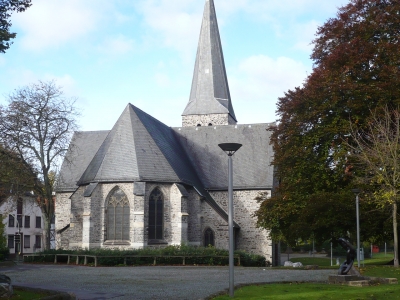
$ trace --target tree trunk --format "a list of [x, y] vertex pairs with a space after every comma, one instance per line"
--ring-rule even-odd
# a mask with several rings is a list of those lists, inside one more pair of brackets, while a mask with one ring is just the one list
[[49, 250], [50, 248], [50, 244], [51, 226], [51, 218], [46, 214], [42, 214], [43, 216], [44, 228], [43, 232], [44, 236], [44, 248], [45, 250]]
[[399, 267], [398, 250], [398, 240], [397, 221], [397, 202], [394, 202], [393, 207], [393, 225], [394, 243], [394, 267]]

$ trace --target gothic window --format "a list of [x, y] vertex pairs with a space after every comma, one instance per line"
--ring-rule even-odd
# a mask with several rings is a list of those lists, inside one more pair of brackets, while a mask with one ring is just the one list
[[149, 240], [159, 240], [163, 239], [163, 217], [164, 213], [163, 211], [164, 205], [164, 201], [162, 192], [157, 188], [152, 191], [149, 200], [149, 215], [148, 236]]
[[107, 206], [107, 240], [129, 240], [130, 224], [130, 210], [129, 201], [126, 195], [121, 189], [117, 188], [111, 194], [108, 201]]
[[204, 232], [204, 246], [207, 247], [211, 245], [212, 246], [214, 246], [214, 233], [211, 228], [207, 228]]

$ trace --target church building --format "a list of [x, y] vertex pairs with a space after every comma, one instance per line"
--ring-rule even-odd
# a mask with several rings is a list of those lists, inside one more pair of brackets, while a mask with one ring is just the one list
[[233, 188], [235, 248], [262, 255], [272, 263], [273, 246], [267, 231], [256, 227], [256, 219], [253, 215], [260, 205], [255, 199], [260, 192], [271, 193], [273, 186], [273, 168], [270, 164], [273, 156], [269, 128], [271, 124], [238, 124], [231, 100], [215, 10], [213, 0], [206, 0], [189, 102], [182, 112], [182, 127], [169, 127], [132, 104], [128, 104], [110, 131], [85, 131], [75, 132], [61, 169], [57, 187], [55, 221], [57, 248], [69, 249], [88, 248], [128, 249], [186, 244], [228, 249], [228, 157], [217, 144], [224, 143], [239, 143], [243, 145], [233, 156]]

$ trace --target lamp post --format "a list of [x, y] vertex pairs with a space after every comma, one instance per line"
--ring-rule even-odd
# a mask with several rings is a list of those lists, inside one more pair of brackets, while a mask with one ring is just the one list
[[[19, 257], [21, 249], [21, 231], [20, 224], [18, 220], [18, 215], [12, 214], [10, 212], [10, 215], [12, 215], [17, 224], [18, 231], [15, 233], [14, 238], [15, 244], [17, 244], [18, 245], [16, 251], [18, 251], [14, 254], [16, 254], [16, 258], [17, 262], [19, 261]], [[18, 236], [18, 239], [15, 237]]]
[[352, 189], [352, 192], [355, 194], [356, 198], [356, 213], [357, 231], [357, 258], [358, 268], [360, 268], [360, 234], [359, 215], [359, 196], [360, 190], [358, 189]]
[[229, 238], [229, 293], [230, 297], [234, 297], [234, 244], [233, 223], [233, 170], [232, 157], [235, 152], [242, 146], [242, 144], [234, 143], [223, 143], [218, 145], [228, 156], [228, 216]]

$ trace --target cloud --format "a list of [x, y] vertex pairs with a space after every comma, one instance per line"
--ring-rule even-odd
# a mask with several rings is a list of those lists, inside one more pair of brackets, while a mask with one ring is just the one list
[[113, 37], [106, 38], [102, 45], [98, 48], [100, 52], [107, 54], [116, 55], [121, 55], [126, 54], [134, 50], [135, 42], [133, 39], [129, 39], [129, 38], [121, 34], [120, 35]]
[[[274, 59], [264, 55], [258, 55], [249, 57], [242, 61], [229, 79], [232, 97], [236, 111], [243, 112], [246, 117], [239, 121], [251, 122], [251, 118], [254, 118], [254, 114], [258, 114], [260, 119], [269, 112], [268, 122], [274, 120], [274, 115], [275, 105], [279, 97], [284, 96], [284, 92], [297, 86], [301, 86], [307, 75], [307, 67], [302, 63], [287, 57], [281, 57]], [[251, 114], [245, 114], [249, 109], [253, 110]], [[262, 110], [261, 107], [268, 107]]]
[[33, 71], [29, 69], [19, 69], [10, 72], [7, 81], [7, 86], [9, 86], [11, 92], [11, 89], [17, 89], [22, 88], [31, 84], [36, 83], [40, 80], [43, 81], [49, 81], [54, 80], [57, 86], [61, 87], [65, 95], [70, 96], [77, 96], [80, 92], [76, 82], [71, 75], [65, 74], [61, 76], [57, 76], [53, 74], [49, 73], [40, 74]]
[[301, 50], [307, 52], [311, 52], [311, 51], [313, 47], [312, 42], [315, 38], [315, 35], [319, 26], [323, 25], [318, 22], [314, 20], [312, 20], [308, 22], [303, 24], [298, 24], [294, 29], [292, 32], [293, 39], [295, 39], [294, 49]]
[[76, 40], [85, 36], [96, 29], [102, 18], [102, 10], [110, 9], [106, 1], [102, 0], [98, 1], [90, 0], [80, 1], [82, 0], [55, 1], [41, 0], [36, 0], [30, 8], [24, 13], [13, 15], [13, 24], [22, 30], [22, 34], [19, 37], [21, 43], [26, 49], [37, 51], [47, 48], [56, 47], [60, 46], [72, 40]]
[[171, 83], [170, 79], [167, 74], [159, 72], [157, 72], [154, 77], [155, 81], [157, 85], [157, 86], [162, 87], [168, 87], [172, 84]]
[[[144, 22], [153, 30], [161, 34], [160, 40], [163, 46], [175, 49], [183, 55], [185, 56], [190, 55], [191, 58], [194, 49], [195, 49], [200, 28], [200, 24], [197, 20], [201, 20], [202, 12], [199, 5], [194, 5], [196, 1], [192, 0], [176, 0], [172, 1], [162, 0], [148, 0], [140, 2], [137, 6], [137, 9], [143, 14]], [[160, 42], [158, 39], [156, 42]]]

